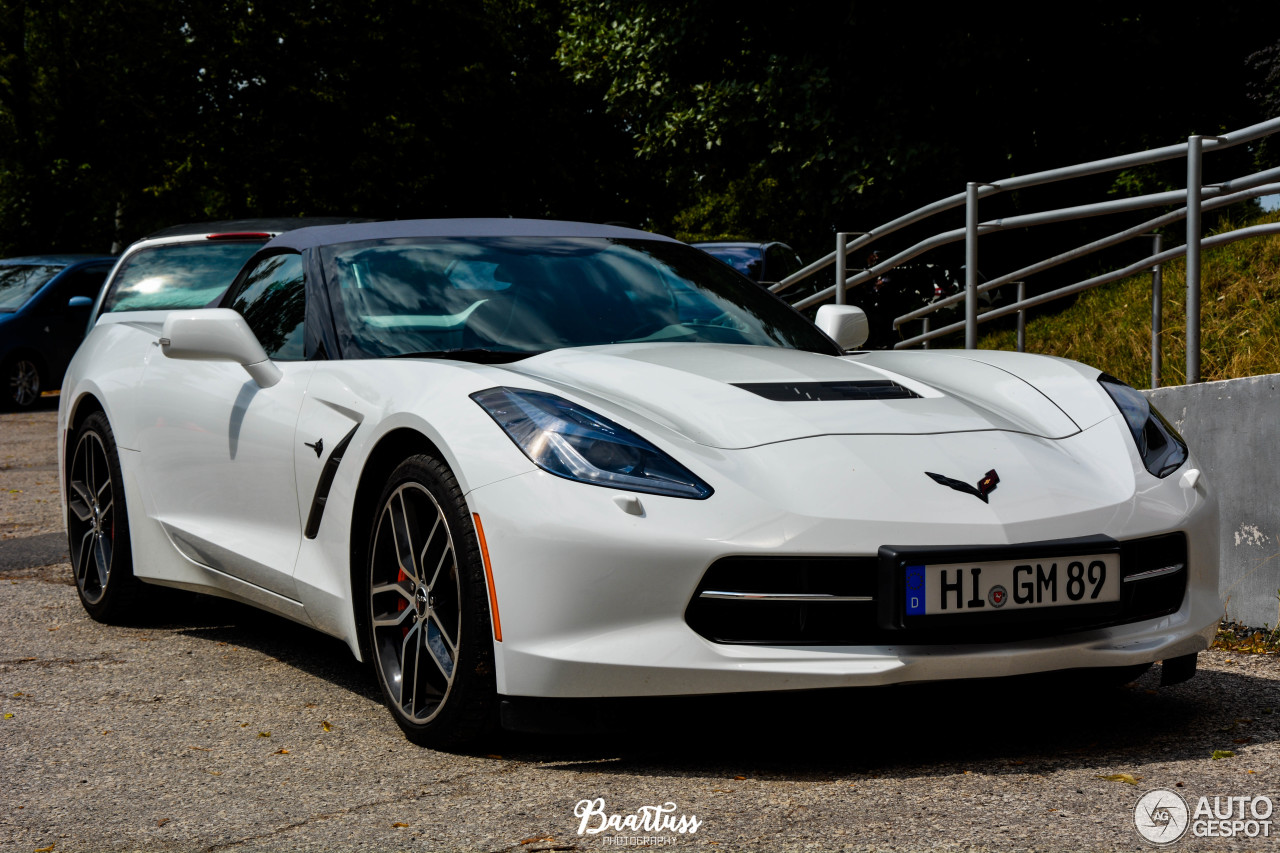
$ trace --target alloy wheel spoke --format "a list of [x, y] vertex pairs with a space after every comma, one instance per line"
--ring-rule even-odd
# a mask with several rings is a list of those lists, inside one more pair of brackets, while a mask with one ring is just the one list
[[[96, 472], [96, 458], [95, 449], [91, 445], [86, 447], [85, 460], [85, 483], [91, 494], [96, 494], [97, 490], [95, 485], [97, 481]], [[85, 436], [84, 440], [87, 444], [93, 436], [91, 434]]]
[[451, 658], [456, 659], [458, 644], [458, 638], [449, 636], [449, 631], [445, 628], [445, 624], [440, 617], [441, 615], [433, 610], [429, 615], [432, 624], [436, 626], [450, 653]]
[[415, 612], [412, 607], [398, 611], [393, 617], [374, 617], [373, 624], [375, 628], [381, 628], [403, 626], [406, 621], [410, 619]]
[[[426, 538], [425, 543], [418, 556], [419, 563], [426, 572], [428, 557], [438, 533], [442, 534], [446, 540], [446, 548], [444, 553], [448, 553], [447, 541], [448, 531], [443, 526], [443, 519], [437, 514], [436, 520]], [[429, 588], [435, 585], [439, 570], [439, 561], [438, 561], [427, 584]]]
[[400, 562], [400, 567], [413, 579], [415, 583], [420, 582], [420, 573], [414, 551], [404, 498], [402, 490], [389, 501], [387, 510], [390, 516], [391, 530], [394, 538], [395, 550]]
[[440, 627], [439, 623], [433, 617], [428, 620], [424, 635], [428, 652], [433, 661], [444, 677], [447, 683], [451, 683], [456, 659], [456, 649]]
[[70, 485], [75, 498], [69, 501], [69, 507], [80, 522], [89, 522], [93, 515], [92, 504], [92, 499], [88, 490], [83, 481], [73, 480]]
[[76, 554], [74, 555], [75, 575], [79, 585], [83, 590], [86, 586], [88, 578], [87, 572], [89, 565], [93, 558], [93, 531], [90, 529], [83, 534]]
[[421, 673], [421, 653], [423, 644], [420, 639], [425, 635], [420, 625], [413, 646], [413, 673], [410, 697], [411, 698], [410, 711], [411, 716], [416, 716], [419, 691], [418, 683]]
[[417, 636], [420, 632], [420, 624], [415, 624], [405, 635], [401, 643], [400, 658], [401, 663], [400, 670], [400, 692], [399, 703], [402, 708], [407, 708], [412, 702], [411, 693], [407, 704], [405, 693], [406, 689], [412, 689], [410, 685], [412, 679], [416, 683], [416, 671], [410, 675], [409, 670], [411, 666], [416, 670], [416, 655], [413, 659], [413, 664], [410, 663], [410, 648], [418, 645]]
[[100, 534], [94, 537], [93, 555], [96, 566], [100, 588], [106, 589], [111, 565], [111, 544], [108, 538]]
[[452, 565], [453, 550], [451, 544], [446, 543], [446, 547], [442, 552], [433, 571], [430, 584], [430, 588], [435, 589], [439, 581], [441, 571], [447, 564]]
[[374, 596], [379, 596], [387, 594], [396, 594], [411, 605], [413, 604], [413, 595], [406, 589], [402, 583], [395, 582], [391, 583], [380, 584], [372, 588], [371, 593]]

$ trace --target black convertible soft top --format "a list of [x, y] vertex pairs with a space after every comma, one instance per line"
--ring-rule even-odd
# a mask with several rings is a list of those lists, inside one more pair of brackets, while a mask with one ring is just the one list
[[565, 221], [499, 218], [439, 219], [370, 222], [302, 228], [281, 234], [268, 243], [268, 248], [288, 248], [299, 250], [320, 246], [369, 240], [411, 237], [546, 237], [589, 237], [639, 239], [677, 242], [670, 238], [626, 227]]

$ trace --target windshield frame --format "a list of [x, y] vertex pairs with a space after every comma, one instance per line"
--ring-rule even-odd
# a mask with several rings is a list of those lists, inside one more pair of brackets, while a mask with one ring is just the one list
[[[341, 359], [396, 357], [454, 358], [458, 360], [497, 363], [520, 360], [553, 349], [637, 343], [720, 343], [797, 349], [829, 355], [843, 354], [830, 338], [784, 301], [717, 259], [697, 249], [675, 241], [604, 237], [394, 237], [326, 244], [315, 248]], [[390, 336], [369, 338], [370, 326], [353, 322], [344, 289], [358, 279], [350, 263], [368, 249], [421, 248], [427, 250], [449, 244], [475, 246], [497, 253], [509, 251], [538, 263], [581, 252], [590, 257], [622, 248], [627, 259], [643, 255], [653, 268], [640, 271], [666, 281], [709, 303], [715, 300], [757, 322], [759, 329], [732, 329], [734, 335], [755, 334], [756, 340], [694, 339], [711, 331], [709, 323], [681, 338], [625, 338], [617, 340], [539, 341], [540, 345], [509, 349], [503, 344], [491, 348], [459, 343], [429, 347], [387, 348]], [[615, 299], [619, 291], [630, 295], [632, 288], [612, 286], [599, 290]], [[682, 312], [673, 287], [670, 310]], [[543, 295], [547, 280], [525, 293]], [[495, 279], [495, 293], [504, 289], [500, 279]], [[525, 312], [528, 317], [542, 317], [536, 312]], [[682, 335], [689, 329], [681, 322]], [[640, 297], [628, 295], [634, 304]], [[371, 296], [380, 292], [371, 288]]]

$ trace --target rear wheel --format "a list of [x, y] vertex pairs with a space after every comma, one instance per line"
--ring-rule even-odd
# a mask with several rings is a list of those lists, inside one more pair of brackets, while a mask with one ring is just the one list
[[133, 575], [127, 511], [117, 450], [108, 420], [102, 412], [94, 412], [88, 416], [76, 431], [72, 443], [67, 479], [69, 553], [78, 594], [87, 612], [96, 620], [104, 622], [122, 621], [136, 615], [138, 583]]
[[38, 364], [28, 356], [17, 355], [12, 357], [5, 362], [3, 372], [3, 383], [4, 403], [7, 408], [21, 410], [30, 408], [39, 400], [42, 389], [41, 372]]
[[497, 727], [493, 652], [486, 586], [478, 543], [460, 488], [447, 466], [427, 455], [408, 458], [393, 472], [377, 504], [368, 554], [366, 597], [365, 642], [386, 703], [407, 737], [417, 744], [441, 748], [462, 748]]

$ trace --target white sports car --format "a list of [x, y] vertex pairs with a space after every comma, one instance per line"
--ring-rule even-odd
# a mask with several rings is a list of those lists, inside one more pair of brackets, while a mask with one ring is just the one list
[[478, 738], [500, 722], [516, 728], [546, 700], [778, 691], [1089, 669], [1128, 678], [1160, 659], [1166, 683], [1190, 677], [1219, 620], [1217, 504], [1181, 438], [1139, 393], [1093, 368], [1059, 359], [989, 351], [843, 352], [865, 339], [865, 318], [855, 307], [824, 307], [816, 326], [720, 262], [668, 238], [618, 227], [522, 220], [440, 220], [309, 227], [279, 235], [252, 255], [216, 309], [103, 313], [69, 368], [59, 409], [60, 457], [75, 584], [90, 615], [109, 622], [144, 606], [139, 581], [236, 598], [339, 637], [372, 666], [395, 719], [414, 742], [448, 747]]

